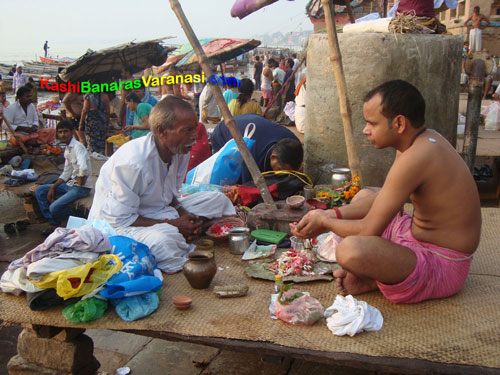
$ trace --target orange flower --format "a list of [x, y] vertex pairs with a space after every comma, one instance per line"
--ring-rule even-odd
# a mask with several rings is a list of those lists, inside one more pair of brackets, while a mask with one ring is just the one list
[[344, 191], [343, 194], [345, 199], [349, 199], [350, 197], [350, 192], [348, 191]]

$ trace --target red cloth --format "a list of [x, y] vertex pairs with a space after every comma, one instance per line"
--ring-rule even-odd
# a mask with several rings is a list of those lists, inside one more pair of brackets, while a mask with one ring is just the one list
[[197, 140], [190, 153], [190, 157], [188, 165], [188, 171], [194, 168], [211, 156], [211, 152], [208, 140], [206, 129], [203, 123], [199, 122], [197, 130]]
[[402, 13], [400, 12], [415, 10], [416, 16], [421, 17], [428, 17], [435, 18], [434, 4], [434, 0], [401, 0], [397, 9], [397, 13]]
[[[239, 195], [242, 201], [242, 204], [245, 206], [256, 203], [260, 197], [260, 193], [258, 188], [256, 187], [245, 186], [239, 185]], [[278, 197], [277, 185], [275, 184], [268, 187], [271, 194], [274, 199]]]

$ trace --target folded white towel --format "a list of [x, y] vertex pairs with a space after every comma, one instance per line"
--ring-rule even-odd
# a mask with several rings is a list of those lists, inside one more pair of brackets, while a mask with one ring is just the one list
[[365, 331], [377, 331], [381, 329], [383, 324], [383, 317], [379, 310], [369, 305], [363, 301], [358, 301], [351, 295], [344, 297], [338, 294], [332, 306], [328, 307], [324, 313], [327, 323], [328, 328], [337, 336], [342, 336], [347, 334], [351, 337], [360, 332]]

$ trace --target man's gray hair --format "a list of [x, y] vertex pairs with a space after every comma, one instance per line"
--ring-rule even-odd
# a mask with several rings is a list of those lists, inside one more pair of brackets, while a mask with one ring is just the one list
[[173, 95], [169, 95], [157, 103], [150, 112], [149, 121], [151, 130], [154, 136], [158, 136], [161, 129], [173, 129], [177, 121], [175, 110], [190, 112], [194, 112], [194, 111], [190, 103], [180, 98]]

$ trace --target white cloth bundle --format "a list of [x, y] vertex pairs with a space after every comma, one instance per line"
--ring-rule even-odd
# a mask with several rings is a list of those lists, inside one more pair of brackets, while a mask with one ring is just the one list
[[358, 23], [350, 24], [345, 25], [343, 29], [343, 33], [371, 33], [375, 32], [384, 33], [389, 33], [389, 24], [392, 18], [381, 18], [379, 19], [366, 21]]
[[347, 334], [351, 337], [360, 332], [365, 331], [377, 331], [381, 329], [383, 324], [383, 317], [379, 310], [369, 305], [363, 301], [358, 301], [351, 295], [344, 297], [338, 294], [332, 306], [328, 307], [324, 313], [327, 323], [328, 328], [337, 336], [342, 336]]

